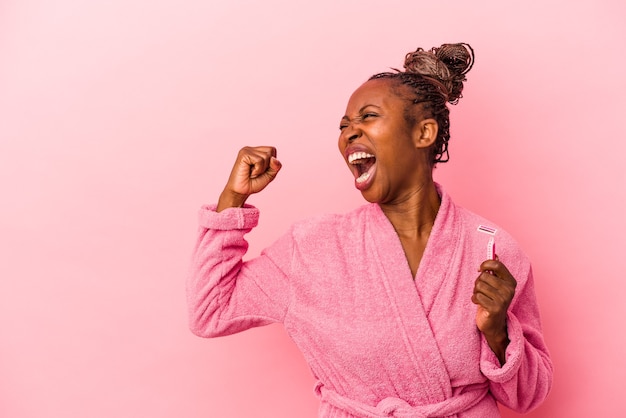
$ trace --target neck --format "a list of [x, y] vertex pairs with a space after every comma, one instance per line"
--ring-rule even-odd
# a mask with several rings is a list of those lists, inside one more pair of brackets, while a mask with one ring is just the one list
[[401, 238], [416, 239], [428, 237], [432, 228], [441, 203], [434, 182], [431, 180], [425, 183], [408, 195], [396, 201], [388, 203], [380, 204], [382, 210], [389, 220], [398, 234]]

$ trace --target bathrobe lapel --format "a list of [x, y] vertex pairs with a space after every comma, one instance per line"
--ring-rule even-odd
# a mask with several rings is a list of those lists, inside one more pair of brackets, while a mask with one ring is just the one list
[[393, 227], [378, 205], [372, 205], [367, 230], [371, 244], [371, 253], [383, 273], [381, 277], [393, 312], [402, 331], [402, 340], [410, 356], [415, 373], [419, 378], [418, 384], [422, 387], [422, 393], [429, 398], [423, 400], [431, 403], [440, 402], [450, 397], [452, 393], [449, 376], [431, 326], [429, 313], [442, 283], [450, 273], [453, 257], [459, 245], [460, 228], [452, 202], [444, 194], [440, 208], [415, 279], [413, 278], [400, 241]]

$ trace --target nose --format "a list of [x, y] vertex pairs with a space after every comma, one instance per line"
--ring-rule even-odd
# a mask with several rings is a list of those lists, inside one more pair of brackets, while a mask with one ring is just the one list
[[351, 142], [356, 139], [360, 136], [360, 134], [354, 133], [348, 137], [348, 141]]
[[360, 129], [355, 123], [351, 122], [349, 125], [344, 128], [341, 134], [341, 140], [347, 143], [350, 143], [359, 138], [362, 134], [362, 133]]

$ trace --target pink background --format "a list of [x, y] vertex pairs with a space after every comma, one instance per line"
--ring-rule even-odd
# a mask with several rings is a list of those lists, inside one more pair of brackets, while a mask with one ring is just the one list
[[346, 211], [363, 202], [336, 149], [337, 127], [350, 93], [371, 74], [400, 66], [405, 52], [461, 40], [474, 46], [477, 58], [460, 104], [452, 110], [451, 162], [436, 169], [436, 177], [459, 203], [499, 223], [515, 235], [533, 261], [545, 331], [556, 369], [553, 391], [545, 404], [528, 417], [624, 417], [626, 287], [623, 268], [626, 248], [625, 124], [626, 8], [623, 1], [545, 1], [538, 5], [509, 5], [499, 1], [317, 1], [307, 7], [288, 1], [239, 2], [150, 0], [77, 1], [3, 0], [0, 7], [0, 416], [13, 418], [152, 417], [315, 417], [317, 408], [308, 367], [280, 326], [270, 326], [223, 339], [203, 340], [187, 331], [184, 280], [195, 235], [197, 207], [217, 199], [238, 148], [244, 145], [276, 145], [285, 169], [265, 193], [250, 200], [263, 210], [260, 227], [249, 236], [253, 255], [280, 235], [295, 220], [322, 212]]

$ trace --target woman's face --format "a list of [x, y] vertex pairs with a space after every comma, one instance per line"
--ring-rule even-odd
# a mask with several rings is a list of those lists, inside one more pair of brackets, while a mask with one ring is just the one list
[[375, 79], [367, 82], [358, 88], [352, 95], [340, 124], [339, 149], [355, 178], [355, 187], [360, 190], [365, 199], [370, 202], [383, 203], [398, 203], [410, 197], [424, 182], [424, 176], [431, 172], [425, 156], [428, 154], [419, 143], [421, 132], [419, 121], [410, 127], [404, 117], [406, 102], [392, 91], [392, 81], [383, 79]]

